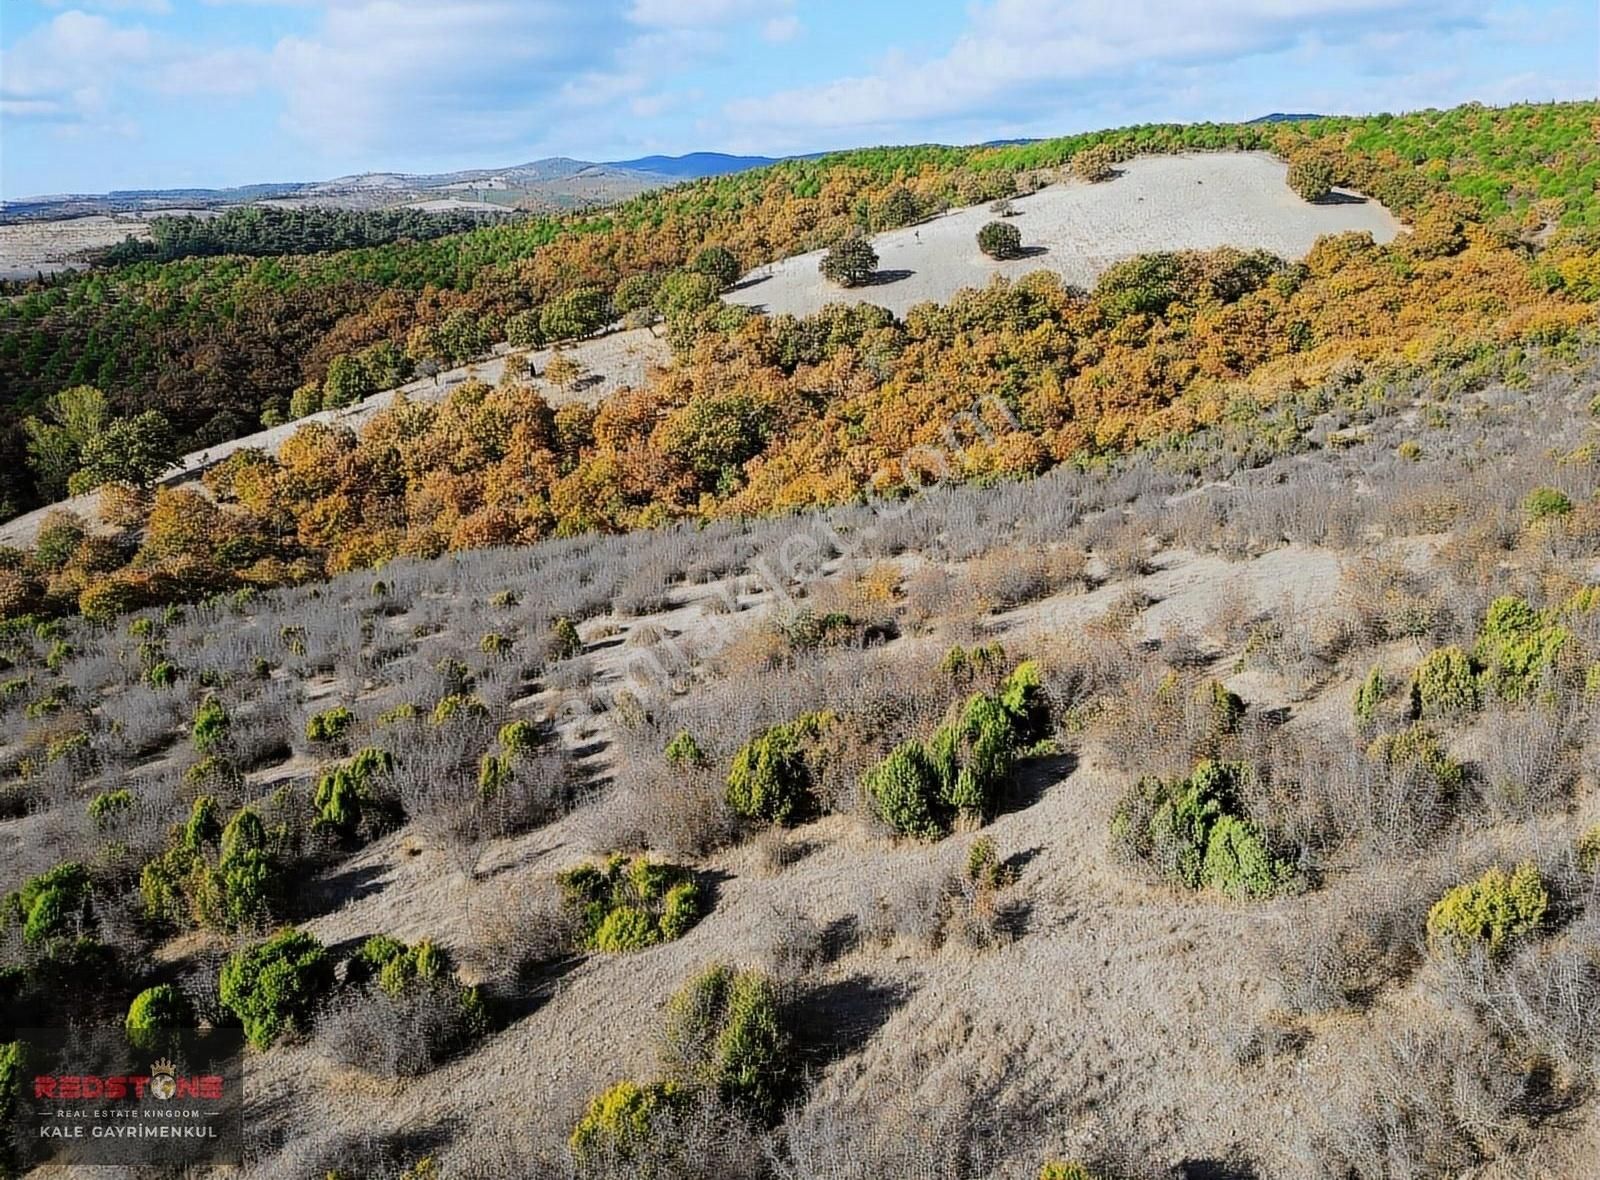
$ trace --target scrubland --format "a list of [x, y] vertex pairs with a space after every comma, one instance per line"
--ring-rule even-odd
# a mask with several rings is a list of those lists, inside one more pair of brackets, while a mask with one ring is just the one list
[[[1105, 463], [805, 513], [406, 559], [297, 588], [236, 592], [101, 623], [72, 618], [9, 627], [4, 655], [4, 992], [8, 1018], [60, 1005], [61, 974], [114, 962], [92, 1007], [117, 1020], [144, 989], [170, 985], [202, 1019], [243, 1020], [250, 1035], [250, 1176], [1097, 1177], [1583, 1177], [1600, 1143], [1591, 1091], [1600, 1063], [1599, 637], [1593, 352], [1586, 347], [1499, 356], [1466, 373], [1352, 366], [1265, 409]], [[241, 955], [292, 924], [296, 987], [251, 990]]]

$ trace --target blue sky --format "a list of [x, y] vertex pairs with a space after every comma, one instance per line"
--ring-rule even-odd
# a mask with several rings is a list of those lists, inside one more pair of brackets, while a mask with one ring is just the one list
[[0, 196], [315, 179], [368, 170], [433, 171], [510, 164], [552, 154], [599, 160], [702, 149], [777, 154], [888, 142], [966, 142], [1159, 120], [1238, 119], [1283, 109], [1343, 113], [1596, 95], [1600, 65], [1600, 17], [1595, 0], [839, 0], [4, 0], [0, 8]]

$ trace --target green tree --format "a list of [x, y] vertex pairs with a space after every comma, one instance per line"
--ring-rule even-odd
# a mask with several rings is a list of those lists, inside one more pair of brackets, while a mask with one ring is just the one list
[[714, 280], [696, 271], [674, 271], [663, 278], [654, 295], [655, 306], [662, 316], [670, 321], [694, 316], [717, 301], [718, 289]]
[[69, 479], [80, 464], [83, 449], [104, 427], [109, 416], [109, 406], [105, 395], [95, 387], [85, 385], [63, 390], [45, 402], [45, 418], [29, 416], [23, 424], [27, 440], [28, 462], [40, 494], [52, 500], [66, 493]]
[[146, 488], [177, 464], [178, 453], [173, 433], [165, 416], [153, 409], [131, 418], [117, 418], [86, 443], [81, 452], [81, 465], [68, 486], [74, 494], [114, 483]]
[[352, 355], [339, 355], [330, 362], [323, 384], [322, 409], [336, 409], [351, 405], [377, 392], [377, 387], [362, 360]]
[[1007, 222], [993, 221], [984, 225], [977, 234], [977, 243], [983, 253], [993, 259], [1002, 260], [1016, 258], [1021, 254], [1021, 235], [1017, 227]]
[[545, 304], [540, 314], [540, 327], [543, 337], [550, 341], [575, 339], [588, 336], [605, 326], [610, 317], [610, 308], [606, 293], [598, 288], [589, 287], [574, 290]]
[[868, 282], [877, 269], [878, 257], [868, 240], [858, 235], [851, 235], [840, 240], [827, 250], [819, 265], [820, 272], [829, 280], [845, 288], [860, 286]]
[[665, 454], [693, 472], [703, 490], [729, 491], [742, 481], [742, 464], [761, 453], [767, 444], [772, 428], [771, 407], [765, 402], [737, 389], [729, 392], [696, 398], [666, 419], [657, 438]]
[[698, 252], [690, 265], [690, 269], [705, 276], [714, 282], [718, 290], [725, 289], [737, 280], [741, 269], [738, 259], [731, 250], [721, 245], [711, 245], [705, 247]]

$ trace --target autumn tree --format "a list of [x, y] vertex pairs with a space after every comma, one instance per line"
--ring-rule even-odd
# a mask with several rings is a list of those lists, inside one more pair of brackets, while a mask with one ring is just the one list
[[1333, 165], [1326, 157], [1312, 150], [1297, 152], [1290, 160], [1287, 177], [1288, 186], [1305, 201], [1315, 203], [1326, 199], [1331, 192], [1335, 179]]
[[850, 235], [840, 240], [827, 250], [819, 265], [820, 272], [831, 281], [845, 288], [860, 286], [868, 282], [876, 271], [878, 256], [869, 242], [861, 235]]
[[1073, 173], [1078, 179], [1091, 183], [1097, 183], [1112, 179], [1115, 175], [1116, 154], [1110, 146], [1105, 144], [1097, 144], [1079, 151], [1072, 157], [1071, 164]]

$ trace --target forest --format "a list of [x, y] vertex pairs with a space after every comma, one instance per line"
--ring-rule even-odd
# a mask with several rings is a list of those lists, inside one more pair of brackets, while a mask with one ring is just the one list
[[[469, 383], [435, 405], [395, 404], [361, 431], [307, 425], [275, 457], [245, 451], [206, 475], [210, 496], [182, 489], [149, 493], [135, 477], [117, 488], [113, 537], [65, 515], [4, 570], [4, 613], [110, 612], [227, 589], [297, 582], [408, 555], [658, 525], [674, 519], [780, 511], [904, 493], [935, 476], [922, 457], [954, 421], [964, 433], [961, 478], [1030, 476], [1058, 463], [1087, 464], [1143, 443], [1179, 445], [1187, 433], [1341, 372], [1452, 371], [1522, 348], [1576, 343], [1591, 323], [1600, 282], [1594, 179], [1600, 172], [1593, 103], [1263, 126], [1142, 128], [1000, 149], [882, 149], [795, 162], [646, 195], [599, 219], [538, 218], [433, 241], [288, 259], [219, 258], [133, 266], [22, 296], [6, 305], [4, 349], [13, 360], [23, 338], [60, 355], [80, 331], [96, 344], [78, 351], [65, 380], [99, 386], [116, 413], [159, 411], [185, 441], [217, 441], [290, 410], [303, 412], [394, 383], [419, 362], [468, 359], [504, 335], [526, 344], [589, 333], [618, 313], [663, 317], [679, 363], [598, 406], [551, 408], [516, 380], [497, 390]], [[753, 264], [862, 229], [907, 224], [944, 205], [994, 199], [1046, 183], [1078, 153], [1270, 147], [1303, 168], [1309, 159], [1337, 182], [1378, 196], [1410, 221], [1411, 232], [1382, 248], [1361, 234], [1325, 238], [1302, 263], [1232, 250], [1132, 258], [1083, 293], [1040, 273], [913, 310], [901, 321], [873, 306], [833, 307], [806, 319], [758, 316], [716, 301], [716, 288]], [[114, 340], [137, 336], [127, 352], [152, 368], [125, 384]], [[52, 388], [52, 360], [28, 366], [36, 396]], [[200, 353], [179, 342], [191, 330], [206, 338]]]
[[99, 253], [91, 262], [100, 267], [119, 267], [143, 261], [167, 262], [186, 258], [231, 255], [258, 257], [305, 254], [378, 246], [405, 241], [422, 241], [461, 233], [512, 217], [469, 210], [430, 211], [410, 208], [354, 210], [315, 207], [295, 208], [256, 205], [231, 208], [214, 217], [171, 215], [150, 218], [148, 240], [130, 238]]

